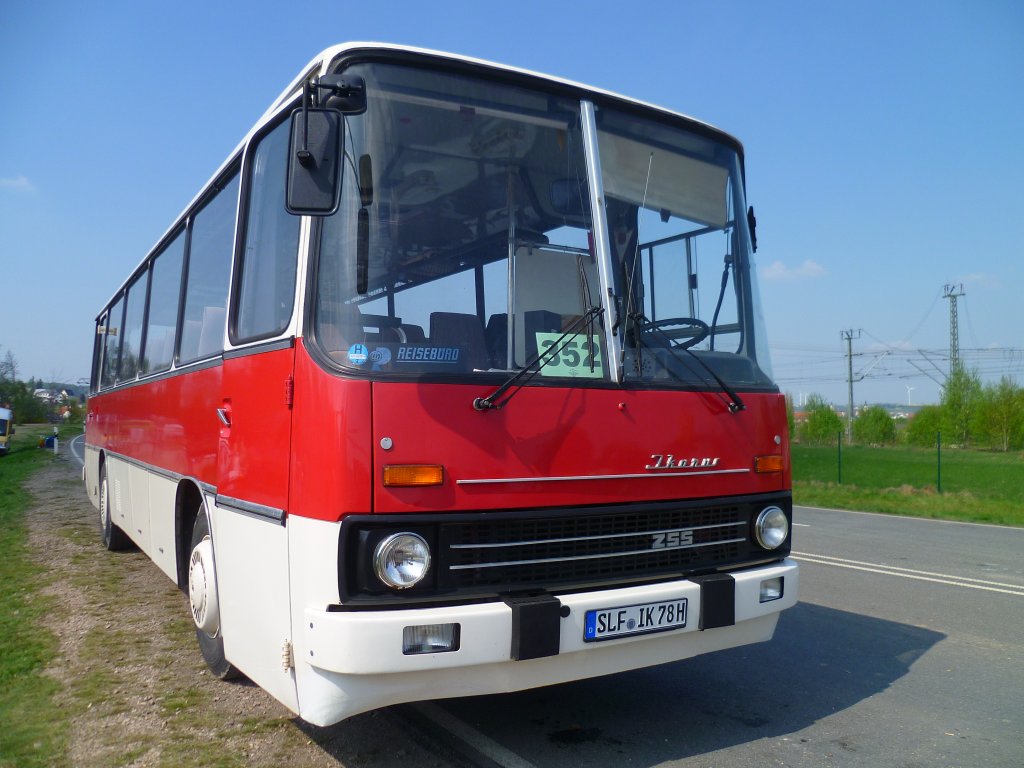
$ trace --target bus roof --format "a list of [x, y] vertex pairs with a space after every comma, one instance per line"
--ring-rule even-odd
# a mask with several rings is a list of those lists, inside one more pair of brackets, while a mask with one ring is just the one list
[[430, 49], [376, 42], [347, 42], [327, 48], [310, 62], [273, 104], [261, 120], [265, 119], [296, 94], [303, 81], [308, 75], [319, 68], [324, 75], [324, 65], [328, 66], [338, 58], [358, 51], [384, 53], [392, 52], [419, 55], [476, 66], [499, 72], [535, 78], [576, 90], [645, 109], [653, 110], [667, 116], [690, 123], [736, 146], [742, 154], [742, 144], [737, 138], [705, 122], [679, 112], [603, 89], [539, 72], [472, 57]]

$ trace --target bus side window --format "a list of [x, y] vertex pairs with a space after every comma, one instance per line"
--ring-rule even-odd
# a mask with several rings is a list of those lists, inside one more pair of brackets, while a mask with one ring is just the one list
[[148, 266], [132, 283], [128, 290], [124, 332], [123, 336], [120, 371], [118, 377], [118, 382], [127, 382], [135, 379], [140, 370], [143, 327], [146, 293], [148, 285]]
[[249, 177], [247, 209], [243, 247], [239, 253], [236, 280], [238, 287], [232, 325], [232, 342], [238, 342], [274, 336], [283, 332], [289, 324], [293, 310], [300, 218], [288, 213], [285, 207], [285, 183], [290, 122], [285, 121], [261, 139], [252, 156], [248, 169]]
[[[239, 180], [237, 173], [194, 217], [188, 256], [187, 277], [180, 357], [181, 363], [217, 354], [223, 349], [223, 320], [227, 297], [238, 198]], [[220, 329], [215, 327], [219, 317]]]
[[107, 315], [104, 330], [105, 340], [100, 385], [104, 388], [111, 386], [116, 382], [120, 349], [120, 342], [122, 335], [122, 327], [124, 300], [123, 294], [111, 308]]
[[95, 393], [101, 388], [101, 369], [106, 338], [107, 313], [103, 313], [96, 322], [93, 355], [93, 360], [91, 373], [90, 392]]
[[152, 261], [152, 273], [142, 374], [164, 371], [169, 368], [175, 352], [175, 330], [177, 322], [184, 251], [184, 233], [180, 232]]

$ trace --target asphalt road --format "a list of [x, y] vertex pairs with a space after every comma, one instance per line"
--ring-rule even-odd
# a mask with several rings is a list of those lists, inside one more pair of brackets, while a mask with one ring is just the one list
[[641, 671], [510, 695], [468, 698], [395, 708], [393, 713], [433, 736], [448, 732], [452, 744], [465, 746], [471, 763], [519, 768], [534, 766], [933, 766], [1024, 766], [1024, 530], [814, 509], [796, 509], [795, 552], [801, 563], [801, 603], [783, 615], [773, 642]]

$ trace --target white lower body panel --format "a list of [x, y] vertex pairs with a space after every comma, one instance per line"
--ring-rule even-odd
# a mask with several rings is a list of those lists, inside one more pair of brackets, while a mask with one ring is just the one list
[[[793, 560], [731, 573], [735, 580], [735, 625], [702, 631], [699, 627], [701, 586], [689, 580], [557, 596], [570, 615], [560, 620], [560, 650], [556, 656], [520, 661], [511, 659], [513, 623], [511, 607], [502, 602], [403, 610], [331, 612], [325, 606], [337, 601], [337, 585], [316, 582], [311, 571], [333, 576], [337, 568], [337, 526], [294, 518], [289, 519], [293, 574], [293, 621], [296, 682], [300, 717], [316, 725], [328, 725], [364, 711], [403, 702], [513, 691], [615, 673], [675, 661], [714, 651], [771, 640], [780, 612], [796, 603], [798, 591], [798, 567]], [[593, 642], [584, 642], [584, 618], [587, 611], [671, 600], [688, 599], [688, 625], [659, 633]], [[453, 652], [410, 655], [402, 654], [403, 630], [408, 625], [459, 623], [460, 648]], [[783, 577], [783, 598], [760, 603], [762, 580]], [[296, 544], [304, 539], [312, 547], [296, 560]], [[320, 599], [303, 599], [303, 583]], [[322, 551], [324, 540], [335, 543], [331, 553]]]

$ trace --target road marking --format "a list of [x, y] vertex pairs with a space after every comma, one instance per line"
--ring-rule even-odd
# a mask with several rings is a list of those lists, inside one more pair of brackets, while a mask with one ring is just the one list
[[804, 509], [818, 511], [870, 516], [910, 522], [931, 523], [943, 525], [957, 525], [995, 528], [1016, 533], [1024, 533], [1024, 527], [1003, 525], [990, 523], [983, 523], [955, 520], [951, 520], [884, 513], [872, 512], [795, 504], [794, 509]]
[[795, 527], [811, 527], [810, 524], [797, 523], [793, 523], [794, 528]]
[[475, 729], [467, 723], [451, 714], [432, 702], [419, 702], [411, 705], [418, 713], [468, 744], [502, 768], [536, 768], [534, 764], [521, 757]]
[[75, 443], [80, 440], [84, 440], [85, 435], [81, 434], [71, 439], [68, 444], [70, 453], [79, 464], [84, 466], [84, 457], [78, 453], [75, 448]]
[[819, 564], [930, 582], [1013, 595], [1024, 598], [1024, 586], [1014, 584], [990, 581], [898, 567], [809, 553], [792, 552], [791, 556], [796, 560]]

